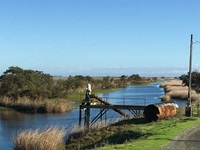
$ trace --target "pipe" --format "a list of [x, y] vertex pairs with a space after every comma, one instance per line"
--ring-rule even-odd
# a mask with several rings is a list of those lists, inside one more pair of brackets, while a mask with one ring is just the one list
[[145, 107], [144, 112], [144, 116], [147, 121], [152, 122], [150, 121], [155, 121], [165, 118], [175, 115], [177, 111], [178, 105], [174, 103], [164, 103], [160, 104], [155, 104], [147, 105], [149, 106]]

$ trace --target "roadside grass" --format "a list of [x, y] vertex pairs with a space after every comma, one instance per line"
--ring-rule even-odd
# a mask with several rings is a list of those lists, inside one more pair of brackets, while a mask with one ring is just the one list
[[177, 136], [187, 129], [197, 125], [200, 123], [200, 118], [195, 117], [191, 118], [183, 117], [178, 118], [176, 117], [170, 117], [169, 119], [162, 120], [155, 122], [147, 123], [144, 118], [137, 118], [129, 120], [124, 120], [106, 127], [99, 129], [86, 132], [79, 137], [74, 138], [70, 139], [66, 142], [66, 147], [69, 149], [84, 149], [111, 150], [119, 149], [128, 150], [132, 149], [137, 150], [161, 150], [166, 144], [172, 140]]
[[187, 129], [197, 125], [200, 123], [200, 118], [190, 118], [182, 117], [178, 119], [174, 119], [162, 120], [157, 122], [153, 122], [145, 124], [135, 125], [130, 126], [129, 130], [131, 129], [135, 131], [140, 131], [143, 135], [147, 135], [146, 137], [142, 136], [135, 140], [134, 139], [125, 141], [124, 143], [120, 144], [114, 144], [116, 145], [111, 144], [104, 146], [106, 147], [98, 148], [100, 150], [105, 150], [110, 149], [108, 150], [120, 149], [127, 150], [131, 149], [138, 150], [161, 150], [166, 144], [172, 140], [177, 136]]

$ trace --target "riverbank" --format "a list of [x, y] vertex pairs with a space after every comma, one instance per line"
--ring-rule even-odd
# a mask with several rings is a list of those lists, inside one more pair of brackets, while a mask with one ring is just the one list
[[138, 150], [159, 150], [163, 148], [163, 147], [177, 136], [187, 129], [195, 126], [200, 123], [200, 118], [173, 117], [167, 119], [155, 122], [148, 123], [142, 118], [137, 118], [129, 120], [124, 120], [104, 128], [96, 130], [89, 131], [82, 133], [80, 137], [74, 137], [70, 139], [66, 142], [66, 148], [71, 150], [80, 149], [88, 149], [107, 150], [122, 149], [127, 150], [131, 149]]
[[[188, 99], [188, 87], [183, 85], [182, 80], [178, 80], [174, 79], [173, 80], [169, 80], [164, 82], [159, 86], [162, 88], [164, 88], [165, 94], [161, 99], [162, 101], [167, 102], [171, 100], [171, 99], [175, 99], [186, 100]], [[193, 90], [191, 90], [191, 100], [194, 102], [198, 102], [196, 103], [200, 102], [200, 95]]]

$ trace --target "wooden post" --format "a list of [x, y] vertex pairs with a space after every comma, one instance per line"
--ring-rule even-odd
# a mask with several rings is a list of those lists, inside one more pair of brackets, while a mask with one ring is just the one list
[[85, 115], [85, 124], [84, 122], [85, 127], [89, 128], [90, 124], [90, 104], [91, 102], [90, 97], [90, 93], [87, 89], [86, 91], [85, 100], [86, 104]]
[[190, 53], [189, 68], [189, 79], [188, 94], [188, 103], [186, 109], [186, 116], [188, 116], [192, 117], [192, 108], [191, 93], [191, 88], [192, 74], [192, 53], [193, 39], [193, 34], [191, 34], [190, 47]]
[[82, 117], [81, 104], [79, 107], [79, 127], [81, 127], [81, 121]]

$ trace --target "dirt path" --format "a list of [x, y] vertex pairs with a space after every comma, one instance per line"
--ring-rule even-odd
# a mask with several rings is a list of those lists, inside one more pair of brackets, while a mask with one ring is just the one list
[[196, 126], [187, 130], [180, 135], [176, 138], [173, 140], [168, 144], [166, 146], [163, 150], [200, 150], [200, 125], [199, 125], [197, 126]]

